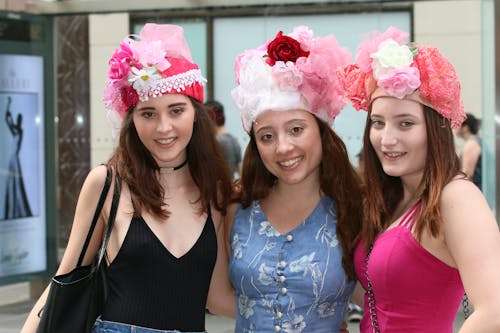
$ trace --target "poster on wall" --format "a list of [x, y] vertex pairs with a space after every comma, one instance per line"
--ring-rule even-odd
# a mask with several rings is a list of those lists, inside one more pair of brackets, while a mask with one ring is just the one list
[[42, 56], [20, 55], [0, 55], [0, 223], [0, 278], [46, 270], [46, 248], [45, 179], [43, 105], [43, 60]]

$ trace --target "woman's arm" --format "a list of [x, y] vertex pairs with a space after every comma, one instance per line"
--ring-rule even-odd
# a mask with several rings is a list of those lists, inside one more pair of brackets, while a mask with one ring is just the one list
[[[63, 274], [69, 272], [75, 268], [92, 220], [106, 175], [106, 168], [103, 166], [98, 166], [89, 173], [84, 183], [80, 193], [75, 212], [73, 224], [67, 246], [56, 275]], [[102, 235], [104, 228], [104, 221], [103, 214], [101, 214], [95, 229], [82, 264], [85, 265], [91, 264], [96, 254], [101, 243]], [[20, 333], [28, 333], [35, 332], [39, 323], [39, 319], [38, 314], [44, 305], [48, 294], [48, 286], [34, 306], [27, 318]], [[112, 193], [113, 191], [109, 191], [107, 202]]]
[[356, 284], [354, 291], [351, 297], [351, 302], [354, 303], [362, 308], [364, 307], [364, 299], [365, 291], [360, 282], [358, 281]]
[[453, 181], [445, 187], [442, 194], [441, 209], [443, 220], [443, 231], [446, 245], [459, 271], [466, 292], [475, 312], [463, 323], [460, 333], [472, 332], [476, 333], [487, 332], [500, 332], [500, 231], [491, 210], [479, 189], [469, 181], [457, 179]]
[[234, 291], [229, 278], [229, 264], [227, 249], [228, 242], [226, 238], [227, 230], [228, 226], [225, 224], [232, 223], [234, 216], [234, 204], [228, 208], [228, 214], [224, 217], [219, 213], [212, 210], [212, 216], [216, 225], [218, 249], [216, 262], [212, 276], [207, 301], [207, 307], [211, 313], [228, 317], [235, 318], [236, 312], [236, 300]]
[[480, 163], [481, 147], [479, 143], [475, 140], [469, 140], [464, 144], [463, 151], [461, 159], [461, 167], [462, 171], [466, 174], [469, 179], [472, 179], [477, 163]]

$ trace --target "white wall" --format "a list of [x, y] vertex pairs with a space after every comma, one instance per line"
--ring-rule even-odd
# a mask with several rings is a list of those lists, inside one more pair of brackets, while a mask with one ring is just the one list
[[461, 83], [465, 110], [481, 118], [482, 103], [481, 94], [482, 90], [481, 33], [481, 2], [476, 0], [462, 0], [458, 1], [416, 1], [414, 7], [414, 37], [417, 42], [434, 46], [438, 48], [451, 62], [457, 70]]
[[90, 124], [91, 148], [91, 167], [107, 161], [114, 146], [114, 140], [111, 134], [111, 127], [106, 117], [106, 112], [103, 101], [103, 96], [108, 70], [108, 60], [123, 39], [129, 32], [129, 17], [128, 13], [116, 13], [114, 14], [93, 14], [89, 16], [89, 26], [90, 88], [90, 116], [91, 120]]

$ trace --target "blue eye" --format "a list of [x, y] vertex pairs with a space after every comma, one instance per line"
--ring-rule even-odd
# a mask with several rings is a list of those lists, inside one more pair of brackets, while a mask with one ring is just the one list
[[401, 124], [402, 127], [412, 127], [410, 126], [414, 125], [414, 123], [410, 121], [403, 121]]

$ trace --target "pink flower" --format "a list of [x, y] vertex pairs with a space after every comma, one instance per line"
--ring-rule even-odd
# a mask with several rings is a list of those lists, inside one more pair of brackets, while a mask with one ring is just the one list
[[330, 118], [337, 116], [345, 105], [345, 90], [341, 87], [336, 71], [338, 67], [344, 66], [350, 62], [351, 56], [350, 52], [345, 48], [340, 47], [336, 39], [332, 35], [324, 37], [318, 37], [312, 41], [310, 48], [310, 55], [306, 58], [299, 58], [296, 63], [297, 68], [303, 73], [303, 84], [299, 88], [302, 95], [306, 98], [313, 113], [321, 111], [320, 109], [325, 109]]
[[127, 75], [130, 68], [130, 64], [132, 57], [132, 52], [129, 46], [125, 43], [121, 43], [119, 47], [115, 51], [109, 61], [109, 68], [108, 75], [110, 79], [122, 79]]
[[368, 110], [370, 99], [367, 93], [366, 80], [367, 74], [359, 70], [359, 66], [355, 64], [351, 64], [344, 67], [338, 68], [337, 73], [341, 85], [346, 92], [347, 97], [351, 100], [353, 107], [357, 110]]
[[167, 55], [166, 51], [163, 50], [161, 40], [146, 42], [145, 40], [141, 43], [136, 43], [133, 50], [135, 59], [140, 59], [141, 65], [145, 67], [156, 66], [159, 71], [163, 71], [169, 68], [170, 64], [165, 58]]
[[286, 62], [278, 61], [272, 68], [272, 76], [275, 81], [280, 89], [287, 90], [295, 90], [299, 87], [302, 82], [302, 74], [296, 67], [293, 62]]
[[407, 95], [412, 93], [419, 87], [421, 83], [419, 75], [419, 70], [414, 67], [403, 66], [405, 67], [400, 67], [393, 70], [386, 75], [380, 78], [377, 82], [379, 87], [383, 89], [392, 96], [402, 99]]
[[305, 26], [296, 26], [290, 36], [291, 37], [295, 39], [301, 44], [301, 48], [305, 51], [309, 51], [310, 50], [309, 46], [311, 45], [313, 37], [313, 31], [307, 27]]

